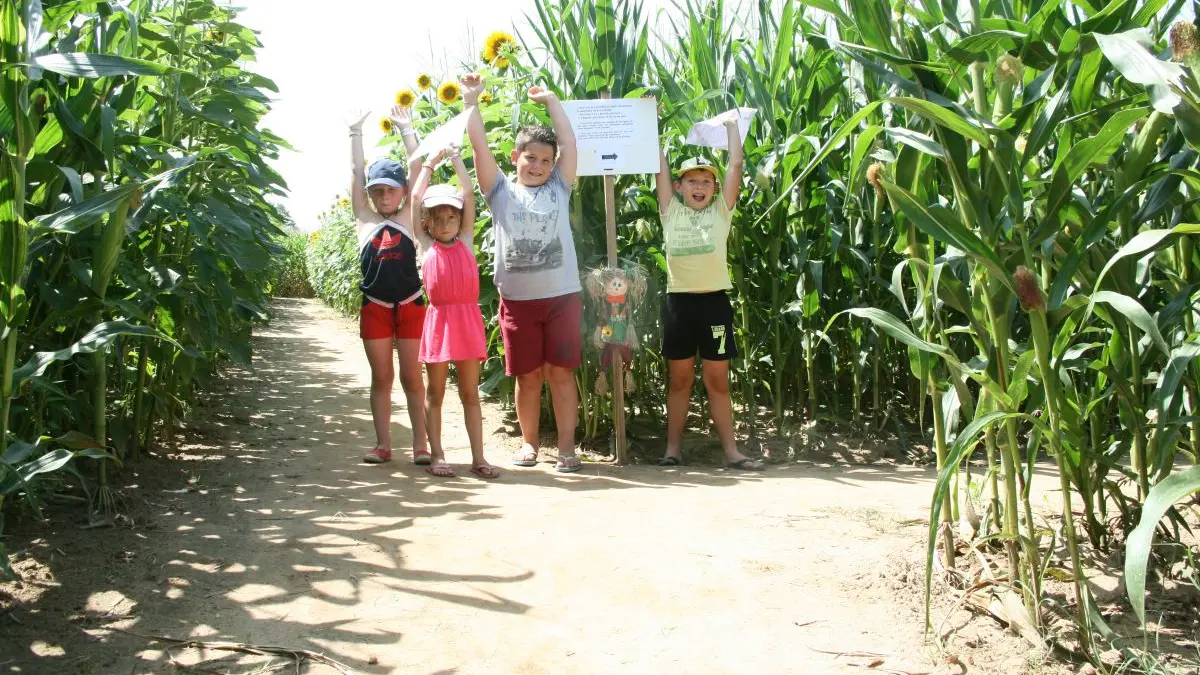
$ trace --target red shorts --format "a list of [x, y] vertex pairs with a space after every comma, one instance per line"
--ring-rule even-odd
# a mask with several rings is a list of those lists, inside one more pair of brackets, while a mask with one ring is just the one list
[[581, 359], [581, 329], [580, 322], [582, 302], [579, 292], [550, 298], [520, 301], [501, 299], [499, 317], [505, 356], [506, 374], [510, 376], [527, 374], [534, 371], [546, 363], [565, 368], [577, 368]]
[[411, 302], [388, 307], [369, 301], [362, 306], [360, 313], [360, 337], [365, 340], [384, 339], [390, 338], [419, 340], [422, 334], [426, 309], [425, 305]]

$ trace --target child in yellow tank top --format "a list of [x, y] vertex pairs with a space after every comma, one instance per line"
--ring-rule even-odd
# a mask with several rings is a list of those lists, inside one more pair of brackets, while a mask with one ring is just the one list
[[743, 150], [736, 111], [723, 119], [728, 135], [729, 158], [723, 188], [717, 168], [702, 157], [684, 160], [673, 180], [665, 155], [660, 151], [660, 170], [656, 177], [656, 188], [663, 227], [668, 273], [668, 290], [663, 307], [663, 356], [667, 359], [669, 372], [667, 445], [660, 466], [674, 466], [681, 463], [681, 439], [687, 415], [697, 353], [702, 359], [702, 376], [708, 395], [712, 420], [722, 444], [729, 469], [762, 471], [762, 463], [744, 456], [736, 446], [728, 372], [730, 360], [737, 356], [732, 304], [726, 292], [731, 289], [726, 244], [731, 226], [731, 214], [737, 202], [743, 167]]

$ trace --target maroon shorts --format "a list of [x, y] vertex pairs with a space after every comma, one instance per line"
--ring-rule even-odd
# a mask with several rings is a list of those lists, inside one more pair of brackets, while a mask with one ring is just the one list
[[426, 306], [415, 301], [388, 307], [369, 301], [362, 306], [360, 314], [360, 337], [365, 340], [384, 339], [420, 339], [423, 329]]
[[581, 332], [580, 321], [582, 302], [579, 292], [550, 298], [522, 301], [501, 299], [499, 317], [505, 356], [506, 374], [511, 376], [531, 373], [546, 363], [565, 368], [577, 368], [581, 358]]

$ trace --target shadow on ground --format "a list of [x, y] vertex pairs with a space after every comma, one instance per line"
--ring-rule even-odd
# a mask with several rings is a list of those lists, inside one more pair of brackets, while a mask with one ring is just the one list
[[[761, 475], [690, 466], [669, 469], [589, 463], [578, 475], [555, 474], [550, 465], [508, 470], [495, 484], [467, 477], [461, 446], [450, 454], [461, 477], [434, 479], [397, 452], [397, 461], [377, 467], [358, 463], [374, 439], [367, 407], [365, 360], [351, 327], [337, 324], [312, 302], [280, 301], [272, 326], [256, 334], [254, 370], [231, 372], [178, 448], [137, 463], [122, 471], [123, 516], [110, 528], [86, 529], [83, 513], [59, 510], [48, 523], [15, 532], [9, 545], [24, 580], [0, 586], [0, 673], [255, 672], [288, 659], [193, 649], [149, 639], [153, 636], [280, 646], [324, 653], [363, 673], [430, 672], [429, 640], [453, 641], [456, 624], [501, 617], [500, 628], [526, 630], [518, 620], [537, 615], [537, 631], [586, 600], [599, 610], [615, 612], [643, 632], [626, 634], [619, 623], [591, 636], [590, 647], [644, 643], [669, 623], [706, 636], [725, 619], [785, 626], [795, 603], [779, 589], [811, 599], [811, 575], [863, 557], [850, 548], [856, 536], [896, 527], [893, 513], [858, 513], [847, 526], [845, 514], [787, 503], [793, 494], [837, 504], [837, 495], [876, 495], [887, 484], [920, 516], [934, 470], [883, 466], [775, 466]], [[579, 584], [573, 574], [577, 563], [628, 585], [618, 598], [602, 585]], [[491, 635], [462, 643], [462, 662], [488, 663]], [[751, 635], [728, 648], [767, 659], [767, 636]], [[721, 645], [706, 639], [677, 652], [699, 660]], [[396, 411], [397, 447], [407, 447], [404, 412]], [[552, 633], [515, 648], [539, 659], [536, 640], [561, 641]], [[607, 651], [572, 672], [596, 672]], [[728, 537], [744, 534], [743, 550], [729, 553]], [[712, 583], [733, 576], [748, 587]], [[612, 520], [633, 524], [614, 534]], [[566, 511], [577, 524], [559, 522]]]
[[[180, 447], [129, 466], [120, 476], [124, 515], [110, 528], [86, 529], [82, 513], [55, 512], [48, 526], [31, 525], [9, 544], [24, 580], [1, 586], [0, 673], [165, 672], [185, 665], [179, 646], [147, 641], [146, 635], [255, 644], [259, 635], [271, 635], [272, 642], [327, 653], [366, 673], [386, 671], [372, 662], [371, 649], [403, 645], [408, 627], [395, 620], [396, 607], [420, 607], [424, 598], [460, 606], [463, 610], [523, 615], [531, 606], [506, 594], [505, 587], [537, 575], [534, 569], [464, 562], [451, 570], [428, 568], [406, 553], [417, 536], [441, 537], [458, 522], [501, 520], [505, 515], [498, 487], [472, 478], [435, 479], [403, 459], [380, 467], [357, 462], [372, 440], [365, 377], [331, 337], [311, 330], [311, 304], [282, 300], [272, 325], [254, 338], [254, 370], [229, 372], [225, 391], [210, 401]], [[502, 480], [507, 489], [582, 492], [726, 486], [748, 481], [783, 481], [803, 476], [855, 482], [928, 480], [928, 471], [861, 467], [850, 471], [786, 468], [755, 476], [686, 466], [668, 470], [588, 464], [580, 474], [562, 475], [545, 468], [507, 471]], [[262, 664], [240, 665], [245, 655], [208, 651], [199, 655], [211, 672], [247, 672]], [[401, 411], [393, 419], [399, 441], [409, 434]], [[369, 608], [353, 617], [328, 618], [351, 606]], [[347, 642], [366, 647], [352, 655], [337, 647]], [[414, 524], [433, 522], [436, 526], [415, 533]], [[371, 613], [375, 598], [387, 609]]]

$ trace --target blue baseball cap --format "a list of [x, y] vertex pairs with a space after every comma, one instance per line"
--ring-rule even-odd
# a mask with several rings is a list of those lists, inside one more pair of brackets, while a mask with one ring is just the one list
[[407, 187], [406, 173], [402, 163], [394, 159], [386, 158], [374, 162], [368, 169], [366, 188], [382, 184], [397, 188]]

